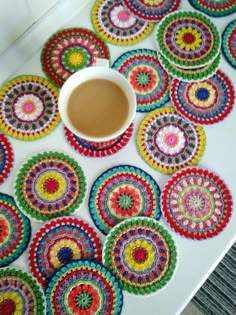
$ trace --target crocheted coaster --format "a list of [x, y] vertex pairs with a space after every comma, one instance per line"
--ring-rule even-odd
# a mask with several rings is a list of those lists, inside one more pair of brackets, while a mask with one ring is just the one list
[[105, 42], [96, 34], [89, 29], [81, 28], [70, 28], [61, 30], [52, 35], [47, 41], [41, 53], [41, 60], [43, 71], [53, 82], [59, 86], [62, 86], [65, 81], [75, 72], [86, 67], [96, 65], [104, 65], [109, 66], [109, 51]]
[[220, 52], [220, 34], [216, 27], [211, 20], [201, 13], [193, 11], [179, 11], [170, 14], [163, 18], [161, 22], [158, 25], [156, 32], [156, 42], [159, 52], [171, 63], [182, 68], [192, 68], [204, 66], [212, 62], [217, 57]]
[[222, 51], [226, 59], [232, 67], [236, 68], [236, 20], [235, 20], [228, 24], [224, 30], [222, 37]]
[[111, 155], [116, 153], [120, 150], [125, 146], [126, 146], [130, 139], [131, 139], [133, 132], [133, 122], [126, 131], [120, 136], [112, 140], [103, 142], [99, 142], [99, 143], [87, 141], [83, 139], [80, 138], [71, 132], [68, 128], [64, 128], [66, 138], [69, 143], [77, 152], [86, 156], [93, 157], [103, 157]]
[[203, 124], [213, 124], [223, 120], [231, 111], [233, 107], [235, 97], [233, 84], [230, 80], [222, 71], [218, 70], [216, 74], [209, 78], [210, 79], [192, 83], [188, 83], [174, 79], [172, 82], [171, 91], [172, 102], [178, 112], [192, 122]]
[[158, 54], [158, 58], [163, 67], [172, 77], [188, 82], [193, 82], [202, 80], [207, 79], [211, 76], [216, 73], [216, 72], [219, 68], [221, 61], [221, 54], [219, 54], [213, 62], [208, 64], [208, 65], [202, 67], [191, 69], [186, 69], [180, 68], [172, 64], [160, 54]]
[[157, 22], [158, 22], [166, 15], [173, 11], [177, 10], [180, 4], [180, 0], [164, 0], [160, 1], [146, 0], [123, 0], [124, 4], [131, 13], [132, 14], [138, 18], [142, 20]]
[[61, 153], [49, 151], [51, 152], [44, 152], [33, 156], [24, 164], [22, 166], [17, 175], [15, 183], [15, 192], [16, 200], [19, 206], [28, 216], [37, 221], [46, 221], [53, 218], [61, 216], [69, 215], [76, 211], [84, 199], [86, 188], [86, 183], [85, 176], [81, 168], [76, 161], [67, 155]]
[[91, 15], [93, 26], [96, 32], [104, 38], [108, 42], [117, 45], [131, 45], [141, 41], [150, 34], [154, 27], [154, 24], [138, 20], [136, 17], [132, 16], [120, 0], [96, 0], [96, 1], [92, 9]]
[[30, 238], [31, 233], [31, 229], [30, 220], [25, 216], [21, 212], [17, 207], [13, 198], [5, 194], [0, 193], [0, 267], [3, 267], [11, 263], [19, 257], [23, 253], [27, 246]]
[[126, 220], [115, 227], [111, 231], [108, 235], [104, 245], [103, 253], [104, 265], [115, 273], [119, 279], [122, 289], [134, 294], [145, 295], [156, 291], [166, 285], [171, 278], [176, 267], [177, 255], [176, 247], [172, 238], [168, 231], [160, 224], [155, 220], [141, 217], [143, 218], [135, 218]]
[[8, 139], [4, 134], [0, 133], [0, 184], [1, 184], [7, 179], [12, 168], [13, 167], [14, 155], [13, 151], [12, 146]]
[[129, 218], [136, 216], [144, 216], [159, 219], [161, 214], [159, 205], [160, 191], [159, 187], [155, 180], [147, 173], [139, 168], [128, 165], [123, 165], [108, 169], [97, 178], [93, 184], [90, 192], [89, 203], [89, 208], [92, 219], [96, 225], [104, 234], [108, 234], [111, 228], [123, 220]]
[[16, 315], [20, 314], [39, 315], [45, 315], [46, 311], [44, 295], [41, 287], [37, 283], [35, 279], [29, 274], [24, 271], [11, 267], [7, 268], [0, 268], [0, 314], [5, 315]]
[[94, 229], [85, 222], [77, 218], [67, 217], [63, 217], [52, 220], [44, 225], [36, 234], [30, 244], [29, 255], [28, 259], [31, 272], [44, 287], [55, 272], [57, 270], [64, 265], [78, 259], [82, 259], [95, 260], [99, 262], [101, 261], [102, 249], [101, 243]]
[[205, 169], [199, 168], [186, 168], [175, 173], [164, 187], [161, 197], [161, 204], [163, 213], [170, 226], [177, 232], [185, 237], [200, 240], [215, 236], [223, 230], [227, 224], [230, 218], [232, 210], [232, 198], [230, 192], [221, 178], [215, 174]]
[[113, 63], [112, 67], [126, 77], [132, 86], [136, 94], [137, 102], [137, 111], [139, 112], [150, 111], [163, 105], [169, 100], [169, 95], [170, 77], [166, 71], [164, 70], [157, 57], [156, 51], [148, 49], [135, 49], [127, 52], [123, 54]]
[[236, 4], [235, 0], [189, 0], [190, 4], [195, 8], [205, 13], [210, 16], [217, 17], [221, 17], [229, 15], [235, 12], [236, 12]]
[[0, 101], [1, 105], [0, 110], [0, 128], [8, 135], [20, 140], [34, 140], [42, 137], [50, 133], [60, 122], [60, 117], [58, 107], [58, 91], [53, 84], [52, 84], [46, 79], [39, 76], [31, 75], [23, 75], [15, 78], [10, 81], [5, 85], [4, 85], [0, 91]]
[[195, 165], [198, 163], [202, 156], [204, 151], [206, 142], [205, 137], [205, 132], [201, 126], [193, 125], [189, 123], [183, 118], [176, 113], [174, 109], [170, 108], [164, 108], [162, 109], [158, 109], [146, 116], [140, 124], [137, 136], [137, 147], [143, 159], [151, 166], [161, 172], [169, 174], [176, 172], [177, 170], [186, 166]]
[[123, 303], [123, 294], [118, 281], [113, 274], [102, 265], [91, 261], [78, 261], [70, 263], [59, 270], [51, 280], [46, 290], [46, 295], [47, 309], [48, 313], [56, 315], [69, 314], [98, 314], [117, 315], [121, 314], [121, 311]]

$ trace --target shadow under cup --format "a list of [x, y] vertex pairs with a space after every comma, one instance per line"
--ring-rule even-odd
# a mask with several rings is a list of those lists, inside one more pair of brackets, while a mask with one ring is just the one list
[[[118, 138], [126, 131], [133, 121], [135, 116], [137, 103], [136, 102], [136, 95], [129, 81], [117, 71], [106, 67], [88, 67], [75, 73], [65, 82], [60, 91], [59, 98], [59, 111], [63, 122], [70, 131], [81, 139], [91, 144], [99, 149], [105, 145], [103, 144], [111, 144], [117, 141]], [[117, 99], [112, 98], [112, 93], [110, 96], [112, 105], [107, 104], [111, 121], [115, 119], [117, 114], [121, 114], [122, 119], [118, 128], [110, 133], [104, 134], [101, 136], [87, 134], [75, 127], [70, 118], [68, 107], [68, 103], [70, 107], [71, 105], [70, 101], [75, 92], [79, 93], [79, 89], [85, 86], [87, 82], [91, 85], [96, 85], [96, 83], [100, 84], [101, 82], [108, 83], [107, 87], [114, 86], [124, 95], [127, 104], [126, 114], [122, 116], [123, 113], [118, 112], [124, 110], [122, 104], [117, 103], [114, 108], [114, 102], [115, 104]], [[75, 112], [78, 117], [81, 111], [81, 119], [87, 119], [93, 109], [98, 113], [99, 108], [94, 106], [101, 106], [101, 102], [95, 101], [97, 100], [105, 95], [105, 99], [109, 92], [107, 89], [97, 89], [95, 95], [90, 93], [89, 86], [87, 83], [87, 90], [84, 90], [85, 98], [85, 103], [88, 94], [89, 106], [85, 106], [81, 110], [79, 105]], [[105, 120], [96, 122], [98, 123], [105, 124]], [[75, 97], [74, 104], [77, 107], [76, 99]], [[86, 110], [87, 112], [85, 116], [82, 115]], [[115, 115], [112, 114], [115, 107]], [[87, 122], [83, 120], [83, 124]], [[73, 115], [71, 119], [74, 119]], [[92, 86], [93, 88], [97, 87]]]

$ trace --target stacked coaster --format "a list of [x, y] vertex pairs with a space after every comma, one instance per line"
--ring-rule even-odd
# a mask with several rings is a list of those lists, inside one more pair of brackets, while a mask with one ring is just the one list
[[127, 9], [123, 4], [121, 0], [96, 0], [94, 5], [92, 9], [91, 15], [93, 26], [95, 30], [103, 39], [112, 44], [119, 45], [130, 45], [139, 42], [149, 35], [154, 28], [154, 24], [148, 22], [142, 21], [131, 15]]
[[[222, 38], [222, 51], [226, 59], [232, 67], [236, 68], [236, 20], [233, 21], [227, 25], [223, 33]], [[236, 2], [235, 5], [236, 7]]]
[[101, 243], [94, 229], [82, 220], [74, 217], [65, 217], [54, 219], [44, 225], [36, 234], [30, 243], [29, 256], [28, 255], [30, 269], [32, 273], [43, 286], [47, 286], [46, 285], [54, 273], [61, 267], [75, 260], [81, 259], [94, 260], [99, 262], [101, 261], [102, 249]]
[[220, 34], [218, 30], [211, 20], [201, 13], [192, 11], [179, 11], [170, 14], [162, 19], [162, 20], [158, 25], [156, 32], [156, 43], [160, 56], [160, 61], [165, 69], [175, 77], [184, 80], [188, 79], [193, 81], [203, 79], [208, 77], [214, 73], [219, 65], [220, 57]]
[[221, 17], [226, 16], [232, 14], [236, 11], [236, 4], [235, 0], [189, 0], [190, 4], [195, 8], [210, 16], [215, 17]]
[[75, 160], [68, 156], [62, 153], [49, 151], [50, 152], [44, 152], [33, 156], [22, 165], [16, 177], [15, 184], [15, 191], [16, 201], [22, 211], [32, 219], [38, 221], [46, 221], [53, 218], [61, 216], [69, 215], [77, 210], [85, 197], [86, 187], [86, 182], [84, 172]]
[[159, 205], [160, 197], [160, 190], [158, 185], [152, 177], [144, 171], [136, 167], [128, 165], [123, 165], [108, 169], [96, 179], [92, 186], [89, 199], [89, 209], [93, 220], [96, 225], [104, 234], [108, 234], [111, 228], [123, 220], [129, 218], [137, 216], [144, 216], [159, 219], [161, 214]]
[[0, 133], [0, 184], [1, 184], [7, 179], [12, 168], [13, 167], [14, 155], [13, 151], [12, 146], [8, 139], [4, 134]]
[[222, 179], [217, 175], [205, 169], [192, 167], [184, 169], [177, 172], [172, 176], [163, 189], [161, 197], [161, 205], [164, 216], [171, 227], [180, 234], [188, 238], [200, 240], [215, 236], [223, 230], [227, 224], [231, 216], [232, 210], [232, 198], [230, 192]]
[[176, 267], [177, 253], [174, 241], [169, 233], [163, 226], [153, 219], [143, 218], [134, 218], [126, 220], [112, 229], [108, 235], [104, 245], [103, 253], [104, 265], [113, 271], [119, 279], [122, 289], [134, 294], [140, 295], [144, 295], [152, 293], [160, 289], [168, 283], [172, 276]]

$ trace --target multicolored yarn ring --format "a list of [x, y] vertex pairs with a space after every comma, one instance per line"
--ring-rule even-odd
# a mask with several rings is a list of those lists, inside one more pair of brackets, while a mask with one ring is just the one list
[[222, 71], [218, 70], [216, 74], [211, 77], [207, 80], [191, 83], [180, 81], [175, 79], [172, 81], [171, 92], [172, 101], [177, 111], [189, 120], [195, 123], [204, 124], [213, 124], [222, 120], [230, 113], [234, 105], [235, 97], [234, 88], [232, 83], [228, 77]]
[[[236, 68], [236, 20], [233, 20], [232, 22], [228, 24], [224, 30], [222, 37], [222, 51], [226, 59], [232, 67]], [[236, 7], [236, 3], [235, 1], [235, 5]]]
[[60, 269], [51, 280], [46, 290], [46, 294], [47, 310], [49, 314], [59, 315], [70, 314], [93, 315], [91, 314], [112, 315], [120, 315], [123, 303], [123, 295], [119, 285], [119, 282], [113, 274], [101, 264], [89, 261], [80, 261], [70, 263]]
[[103, 157], [115, 154], [125, 146], [127, 145], [132, 136], [133, 132], [133, 122], [124, 133], [120, 136], [112, 140], [103, 142], [95, 142], [87, 141], [83, 139], [80, 138], [74, 134], [66, 127], [64, 129], [66, 138], [68, 142], [77, 152], [86, 156], [93, 157]]
[[140, 153], [144, 160], [151, 166], [161, 172], [171, 174], [186, 166], [196, 165], [202, 157], [206, 144], [205, 133], [202, 127], [188, 123], [186, 120], [176, 113], [174, 109], [169, 107], [167, 108], [157, 109], [146, 116], [140, 124], [137, 136], [137, 146]]
[[22, 314], [33, 315], [45, 315], [46, 313], [44, 294], [41, 287], [40, 287], [35, 279], [29, 274], [24, 271], [14, 268], [6, 267], [8, 268], [0, 268], [0, 315], [18, 315]]
[[221, 178], [217, 175], [205, 169], [199, 168], [187, 168], [177, 172], [177, 173], [172, 176], [163, 189], [161, 197], [161, 204], [163, 213], [170, 226], [178, 233], [188, 238], [200, 240], [215, 236], [223, 230], [227, 224], [231, 216], [232, 210], [232, 198], [230, 192]]
[[121, 165], [107, 170], [98, 177], [93, 184], [90, 192], [89, 203], [89, 208], [92, 219], [98, 228], [105, 234], [106, 234], [117, 224], [123, 220], [129, 218], [136, 216], [144, 216], [159, 219], [161, 214], [159, 204], [160, 190], [158, 185], [151, 175], [140, 169], [140, 168], [128, 165]]
[[8, 139], [4, 134], [0, 133], [0, 184], [2, 184], [8, 177], [11, 170], [13, 166], [14, 156], [12, 146]]
[[81, 28], [70, 28], [61, 30], [52, 35], [47, 41], [41, 53], [41, 61], [43, 70], [48, 78], [52, 80], [56, 84], [61, 87], [66, 80], [74, 73], [79, 70], [89, 66], [100, 65], [109, 66], [109, 51], [106, 44], [99, 36], [89, 29]]
[[104, 265], [113, 271], [119, 279], [122, 289], [134, 294], [143, 295], [152, 293], [164, 287], [171, 278], [176, 267], [177, 257], [177, 253], [174, 241], [168, 231], [159, 223], [152, 219], [140, 217], [126, 220], [122, 222], [110, 231], [105, 242], [103, 252]]
[[50, 133], [60, 122], [60, 117], [58, 107], [58, 91], [55, 86], [43, 77], [32, 75], [23, 75], [15, 78], [10, 81], [5, 85], [4, 85], [0, 91], [0, 128], [5, 133], [10, 136], [20, 140], [34, 140], [42, 137]]
[[81, 168], [76, 161], [67, 155], [62, 153], [49, 151], [32, 156], [20, 169], [17, 175], [15, 183], [15, 192], [16, 200], [21, 210], [33, 219], [37, 221], [45, 221], [57, 217], [69, 215], [78, 209], [84, 198], [86, 190], [86, 183], [85, 176]]
[[226, 16], [232, 14], [236, 11], [236, 4], [235, 0], [189, 0], [190, 4], [195, 8], [205, 13], [210, 16], [215, 17], [221, 17]]
[[126, 77], [132, 86], [136, 94], [137, 102], [137, 111], [139, 112], [150, 111], [156, 108], [163, 106], [169, 99], [169, 95], [170, 77], [166, 71], [164, 70], [157, 57], [156, 51], [148, 49], [135, 49], [127, 52], [123, 54], [113, 63], [112, 67]]
[[74, 217], [65, 217], [54, 219], [44, 225], [36, 234], [30, 244], [29, 254], [28, 259], [31, 272], [44, 287], [56, 271], [62, 266], [75, 260], [81, 259], [94, 260], [100, 262], [102, 254], [102, 245], [96, 233], [92, 227], [82, 220]]
[[17, 207], [13, 198], [5, 194], [0, 193], [0, 267], [6, 266], [14, 261], [23, 253], [27, 246], [30, 238], [31, 233], [31, 229], [30, 220], [24, 215], [21, 212]]
[[104, 39], [108, 42], [117, 45], [131, 45], [141, 41], [150, 34], [154, 27], [154, 24], [152, 23], [141, 21], [135, 17], [131, 15], [124, 5], [122, 4], [121, 0], [96, 0], [94, 5], [92, 9], [91, 15], [93, 26], [96, 32]]

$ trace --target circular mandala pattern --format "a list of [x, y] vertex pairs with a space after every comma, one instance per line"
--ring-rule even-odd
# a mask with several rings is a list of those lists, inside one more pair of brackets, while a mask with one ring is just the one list
[[81, 168], [75, 160], [65, 154], [56, 152], [44, 152], [37, 155], [33, 156], [22, 166], [17, 175], [15, 183], [15, 192], [16, 200], [19, 206], [28, 216], [37, 221], [46, 221], [53, 218], [72, 214], [81, 204], [85, 195], [86, 187], [86, 182], [84, 174]]
[[16, 315], [20, 314], [35, 315], [45, 315], [46, 313], [45, 303], [44, 296], [42, 289], [37, 283], [35, 279], [29, 274], [25, 272], [15, 268], [1, 268], [0, 271], [0, 314], [5, 315]]
[[4, 85], [0, 91], [0, 101], [1, 105], [0, 114], [0, 128], [8, 135], [21, 140], [34, 140], [42, 137], [50, 133], [60, 122], [60, 117], [58, 107], [58, 91], [53, 84], [52, 84], [47, 80], [41, 77], [33, 75], [25, 75], [14, 78], [5, 85]]
[[215, 17], [221, 17], [229, 15], [235, 12], [236, 12], [236, 4], [235, 0], [189, 0], [190, 4], [195, 8], [205, 13], [210, 16]]
[[195, 126], [189, 123], [175, 112], [172, 108], [156, 109], [144, 118], [139, 127], [137, 138], [137, 144], [139, 152], [145, 161], [151, 166], [159, 171], [170, 174], [175, 172], [179, 169], [188, 166], [197, 164], [202, 156], [205, 148], [205, 142], [206, 144], [204, 129], [200, 126]]
[[158, 185], [154, 179], [148, 174], [139, 168], [127, 165], [112, 167], [100, 175], [93, 184], [90, 192], [89, 203], [89, 209], [93, 220], [97, 227], [105, 234], [106, 234], [117, 224], [123, 220], [129, 218], [136, 216], [144, 216], [159, 219], [161, 214], [159, 204], [160, 190]]
[[0, 184], [2, 184], [8, 177], [11, 170], [13, 166], [14, 156], [12, 146], [8, 139], [7, 138], [4, 134], [0, 133]]
[[80, 138], [74, 134], [67, 128], [65, 126], [65, 135], [68, 142], [77, 152], [86, 156], [93, 157], [103, 157], [111, 155], [116, 153], [120, 150], [125, 146], [126, 146], [130, 139], [131, 139], [133, 132], [133, 124], [131, 124], [128, 129], [124, 132], [124, 134], [112, 140], [98, 143], [84, 140]]
[[119, 279], [122, 289], [134, 294], [145, 295], [156, 291], [166, 285], [171, 278], [176, 267], [177, 255], [175, 244], [171, 236], [165, 228], [155, 220], [146, 218], [132, 218], [122, 222], [111, 230], [107, 237], [103, 251], [104, 265], [113, 271]]
[[180, 4], [180, 0], [123, 0], [124, 4], [131, 13], [132, 14], [138, 18], [142, 20], [149, 21], [158, 22], [166, 15], [173, 11], [177, 10]]
[[23, 253], [27, 246], [30, 238], [31, 232], [31, 227], [29, 219], [23, 215], [17, 207], [13, 198], [7, 195], [0, 193], [0, 267], [6, 266], [14, 261]]
[[169, 95], [170, 77], [166, 71], [164, 70], [157, 57], [156, 51], [148, 49], [135, 49], [127, 52], [123, 54], [116, 60], [112, 66], [115, 70], [119, 71], [122, 75], [126, 77], [132, 86], [136, 94], [137, 102], [137, 111], [139, 112], [150, 111], [163, 105], [169, 100]]
[[85, 222], [77, 218], [67, 217], [63, 217], [52, 220], [44, 225], [36, 234], [31, 242], [29, 252], [29, 265], [32, 273], [43, 286], [45, 286], [56, 271], [62, 266], [75, 260], [81, 259], [94, 260], [100, 262], [101, 260], [102, 248], [101, 243], [95, 231]]
[[84, 261], [80, 260], [80, 261], [70, 263], [60, 269], [51, 280], [46, 290], [47, 309], [48, 313], [57, 315], [66, 314], [96, 314], [119, 315], [121, 312], [123, 301], [123, 295], [118, 282], [114, 275], [101, 264], [89, 261]]
[[228, 24], [223, 33], [222, 38], [222, 51], [226, 59], [232, 67], [236, 68], [236, 20], [235, 20]]
[[220, 54], [220, 35], [215, 25], [204, 15], [198, 12], [190, 11], [178, 11], [170, 14], [164, 18], [162, 20], [158, 25], [156, 36], [156, 42], [159, 52], [172, 64], [181, 68], [198, 68], [213, 62], [213, 60]]
[[232, 210], [232, 198], [230, 193], [223, 180], [213, 173], [205, 169], [199, 168], [187, 168], [176, 172], [167, 183], [162, 192], [161, 201], [162, 210], [165, 217], [170, 226], [177, 232], [185, 237], [199, 240], [213, 237], [222, 231], [228, 222], [230, 218]]
[[107, 46], [104, 41], [93, 32], [87, 29], [79, 28], [70, 28], [61, 30], [51, 36], [47, 41], [41, 53], [41, 61], [43, 70], [48, 78], [49, 78], [56, 84], [61, 87], [66, 80], [74, 73], [79, 70], [89, 66], [100, 65], [109, 65], [109, 51]]
[[222, 71], [218, 70], [216, 74], [211, 77], [207, 80], [191, 83], [187, 83], [176, 79], [172, 81], [171, 92], [172, 101], [177, 111], [189, 120], [196, 123], [205, 124], [212, 124], [223, 120], [231, 111], [233, 107], [235, 98], [233, 85], [230, 80]]
[[129, 45], [134, 44], [140, 41], [146, 37], [150, 34], [154, 27], [153, 23], [144, 22], [139, 20], [130, 14], [126, 7], [122, 4], [120, 0], [96, 0], [96, 1], [92, 9], [92, 22], [96, 32], [104, 38], [107, 42], [118, 45]]

